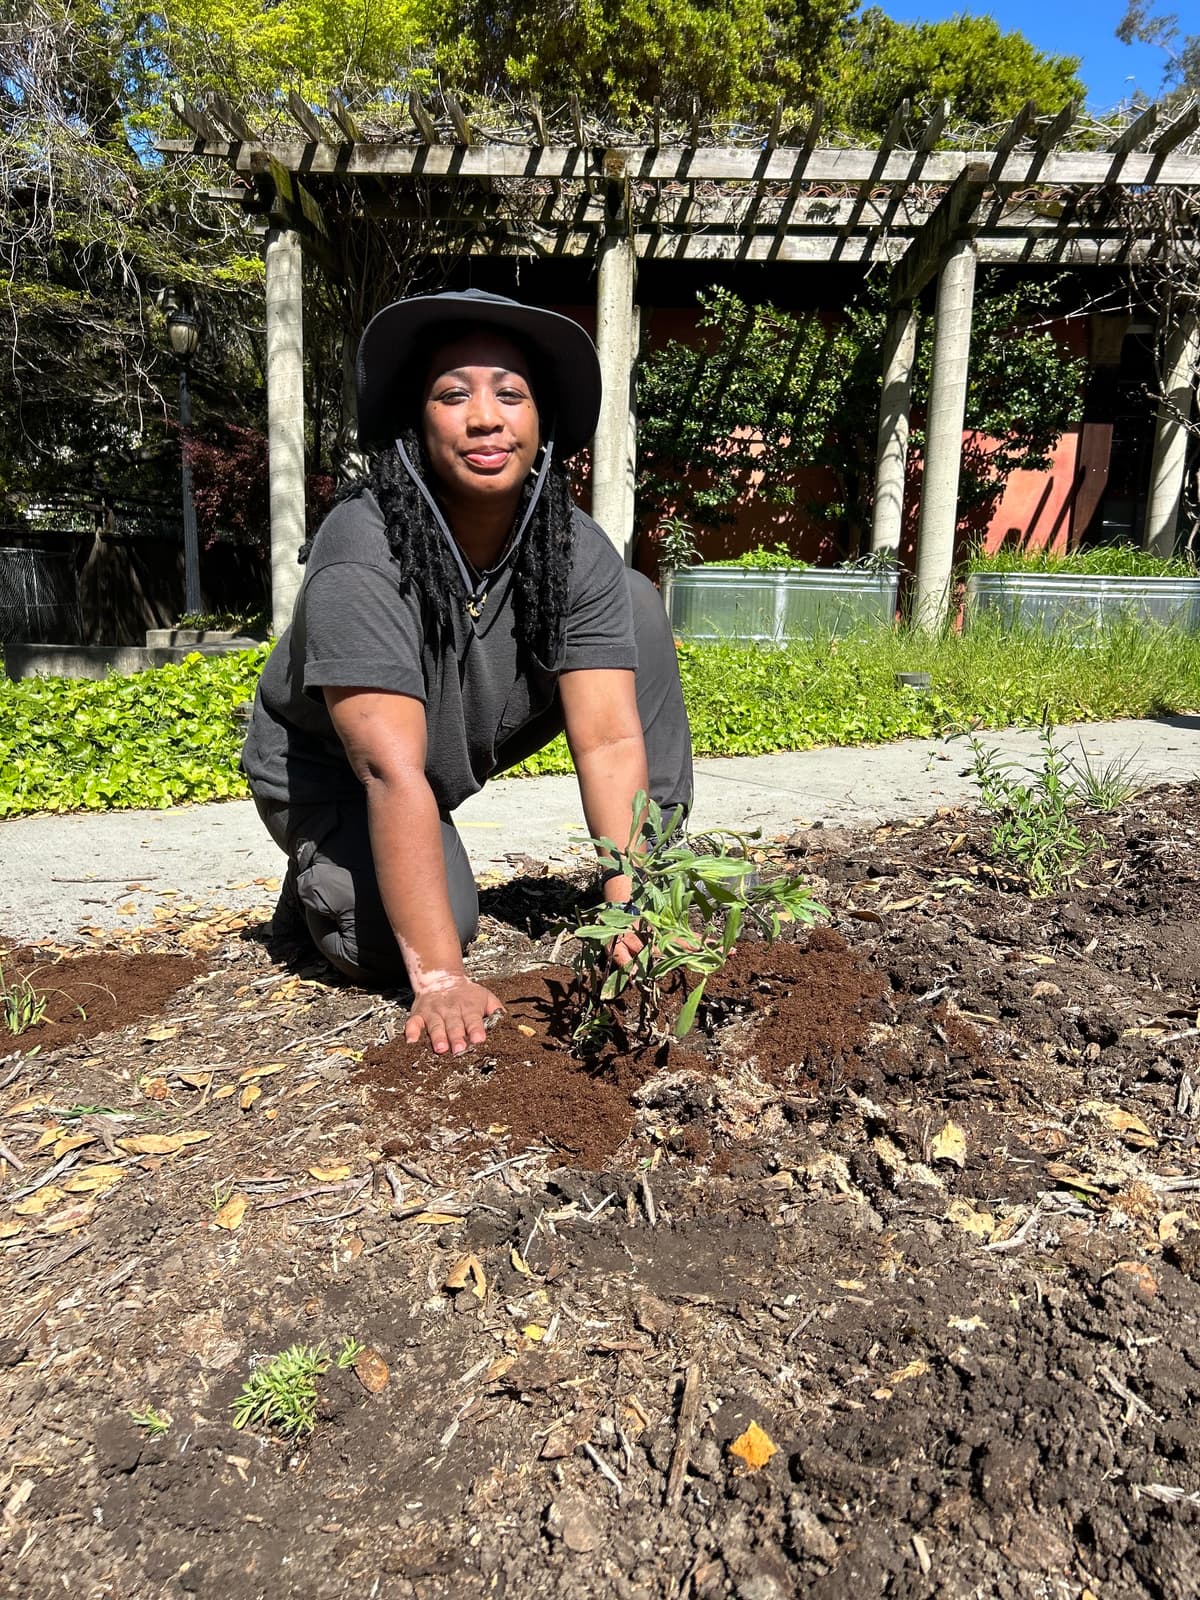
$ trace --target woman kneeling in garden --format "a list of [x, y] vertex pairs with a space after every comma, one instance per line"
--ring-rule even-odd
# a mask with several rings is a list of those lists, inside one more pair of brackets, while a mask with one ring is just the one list
[[[690, 740], [670, 627], [655, 588], [625, 567], [605, 533], [573, 503], [563, 462], [592, 438], [600, 408], [600, 366], [590, 338], [571, 318], [470, 289], [398, 301], [379, 312], [362, 336], [357, 371], [360, 441], [380, 449], [366, 478], [343, 495], [303, 554], [307, 563], [292, 622], [267, 660], [242, 760], [263, 822], [290, 859], [278, 917], [299, 914], [322, 955], [355, 980], [410, 985], [415, 994], [405, 1038], [457, 1053], [485, 1039], [484, 1019], [500, 1008], [496, 996], [467, 977], [461, 955], [478, 928], [478, 889], [450, 813], [494, 774], [516, 764], [565, 730], [590, 833], [625, 841], [637, 792], [644, 789], [666, 809], [691, 806]], [[603, 892], [609, 901], [627, 901], [633, 887], [626, 877], [608, 877]], [[632, 932], [613, 956], [624, 965], [642, 946]]]

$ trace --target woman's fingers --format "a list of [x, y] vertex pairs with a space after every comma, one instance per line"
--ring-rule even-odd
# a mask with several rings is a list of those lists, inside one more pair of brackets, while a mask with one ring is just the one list
[[611, 947], [614, 964], [623, 968], [633, 963], [645, 947], [644, 942], [637, 932], [631, 929], [618, 935], [614, 940]]
[[405, 1027], [405, 1042], [417, 1043], [425, 1033], [435, 1053], [460, 1055], [471, 1045], [484, 1044], [487, 1036], [487, 1019], [503, 1010], [502, 1004], [495, 995], [482, 986], [465, 979], [446, 988], [427, 992], [416, 997]]

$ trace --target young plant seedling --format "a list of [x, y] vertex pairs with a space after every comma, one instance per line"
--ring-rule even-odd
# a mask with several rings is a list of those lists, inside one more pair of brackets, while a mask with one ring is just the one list
[[1034, 898], [1049, 895], [1068, 882], [1092, 846], [1077, 827], [1070, 810], [1080, 799], [1064, 751], [1054, 743], [1052, 726], [1047, 717], [1041, 726], [1041, 765], [1016, 777], [1017, 762], [1002, 761], [996, 752], [986, 750], [972, 739], [974, 777], [980, 789], [982, 805], [994, 818], [991, 843], [995, 855], [1025, 877]]
[[347, 1336], [343, 1341], [335, 1358], [335, 1365], [341, 1370], [350, 1370], [365, 1350], [365, 1345], [352, 1336]]
[[308, 1346], [295, 1344], [256, 1367], [232, 1404], [234, 1428], [241, 1430], [255, 1422], [273, 1428], [290, 1439], [301, 1439], [311, 1433], [315, 1425], [317, 1398], [316, 1381], [330, 1366], [330, 1358], [324, 1345]]
[[157, 1411], [152, 1405], [147, 1405], [140, 1411], [130, 1412], [131, 1419], [136, 1426], [144, 1429], [149, 1438], [161, 1437], [167, 1433], [172, 1423], [171, 1415]]
[[1145, 777], [1134, 756], [1117, 757], [1104, 764], [1095, 764], [1080, 745], [1080, 758], [1071, 762], [1074, 792], [1081, 804], [1092, 810], [1107, 813], [1115, 811], [1142, 793], [1146, 787]]
[[[570, 930], [579, 942], [574, 961], [575, 1040], [586, 1045], [618, 1030], [631, 1042], [649, 1043], [663, 1037], [660, 1028], [663, 984], [675, 971], [697, 978], [680, 1010], [673, 1034], [681, 1039], [694, 1025], [708, 977], [723, 965], [744, 927], [753, 926], [768, 939], [777, 937], [784, 918], [810, 925], [823, 909], [799, 879], [783, 877], [760, 883], [747, 847], [753, 837], [728, 830], [686, 836], [680, 811], [668, 816], [641, 791], [633, 802], [633, 826], [624, 847], [605, 837], [594, 841], [606, 868], [630, 877], [634, 891], [629, 904], [606, 904]], [[617, 966], [613, 954], [614, 940], [633, 930], [644, 941], [641, 953], [626, 966]]]
[[36, 989], [27, 978], [21, 977], [11, 982], [7, 979], [0, 963], [0, 1012], [6, 1029], [12, 1036], [19, 1036], [38, 1024], [44, 1019], [47, 1007], [47, 997]]
[[[294, 1345], [255, 1367], [232, 1406], [234, 1428], [240, 1430], [255, 1422], [276, 1429], [286, 1437], [299, 1440], [311, 1433], [316, 1423], [317, 1381], [331, 1366], [331, 1358], [324, 1342], [314, 1346]], [[342, 1342], [332, 1360], [339, 1370], [349, 1370], [364, 1351], [363, 1343], [349, 1335]]]

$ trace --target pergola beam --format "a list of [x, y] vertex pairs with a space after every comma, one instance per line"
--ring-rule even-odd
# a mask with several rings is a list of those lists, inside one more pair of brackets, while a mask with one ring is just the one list
[[452, 93], [444, 92], [443, 99], [459, 142], [462, 146], [472, 146], [475, 142], [475, 136], [468, 119], [458, 99]]
[[[1153, 156], [1160, 159], [1166, 156], [1200, 127], [1200, 99], [1196, 99], [1181, 114], [1175, 121], [1162, 131], [1150, 147]], [[1156, 177], [1155, 181], [1163, 181]]]
[[[253, 156], [269, 154], [281, 164], [312, 175], [491, 178], [578, 180], [595, 176], [604, 151], [576, 146], [528, 147], [482, 144], [470, 148], [357, 142], [350, 151], [331, 145], [263, 141], [250, 147], [211, 137], [198, 152], [194, 140], [160, 140], [157, 147], [164, 154], [202, 155], [248, 171]], [[882, 164], [871, 150], [822, 148], [811, 153], [784, 147], [768, 152], [731, 148], [680, 149], [639, 146], [622, 148], [631, 182], [769, 181], [785, 185], [797, 180], [820, 184], [907, 183], [912, 175], [912, 152], [892, 152]], [[939, 151], [929, 152], [920, 176], [923, 183], [951, 183], [967, 166], [986, 164], [992, 181], [1017, 186], [1035, 182], [1044, 187], [1095, 186], [1108, 182], [1113, 158], [1106, 152], [1054, 151], [1037, 168], [1035, 151], [1013, 152], [998, 172], [992, 170], [994, 151]], [[1130, 153], [1122, 168], [1121, 185], [1200, 186], [1200, 153], [1164, 159], [1161, 150]]]
[[361, 129], [350, 109], [348, 101], [337, 89], [331, 89], [327, 97], [327, 105], [330, 114], [347, 141], [352, 145], [360, 145], [364, 143]]
[[[178, 93], [172, 93], [168, 99], [174, 113], [195, 135], [197, 139], [209, 146], [222, 143], [222, 132], [207, 113]], [[179, 146], [182, 153], [193, 153], [195, 149], [194, 143], [186, 141], [169, 141]], [[226, 146], [227, 151], [232, 147]]]
[[1037, 117], [1036, 103], [1030, 99], [1014, 117], [997, 143], [995, 151], [990, 175], [993, 180], [998, 182], [1009, 156], [1036, 125]]
[[1071, 100], [1054, 117], [1041, 128], [1035, 142], [1035, 153], [1044, 157], [1051, 153], [1073, 125], [1078, 112], [1078, 101]]
[[290, 115], [313, 144], [321, 145], [328, 142], [328, 136], [324, 126], [295, 89], [288, 91], [287, 104]]
[[1117, 157], [1122, 157], [1133, 151], [1147, 139], [1154, 130], [1157, 124], [1159, 113], [1158, 104], [1151, 104], [1107, 147], [1110, 154]]
[[944, 257], [969, 226], [989, 181], [988, 169], [982, 164], [966, 168], [955, 181], [907, 252], [897, 273], [892, 292], [893, 304], [902, 304], [913, 300], [938, 271]]
[[409, 94], [408, 107], [415, 128], [426, 145], [435, 145], [440, 142], [436, 128], [420, 96], [415, 90]]
[[246, 143], [258, 143], [259, 136], [252, 128], [240, 111], [221, 95], [214, 93], [208, 97], [207, 110], [212, 119], [229, 132], [235, 140]]

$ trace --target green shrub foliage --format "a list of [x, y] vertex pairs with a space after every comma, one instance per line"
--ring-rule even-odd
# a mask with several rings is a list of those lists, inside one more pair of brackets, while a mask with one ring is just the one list
[[124, 677], [113, 675], [104, 680], [33, 679], [14, 683], [0, 678], [0, 817], [35, 811], [101, 810], [132, 807], [156, 808], [246, 794], [238, 763], [245, 723], [234, 716], [234, 707], [251, 699], [268, 647], [220, 656], [189, 655], [183, 662]]

